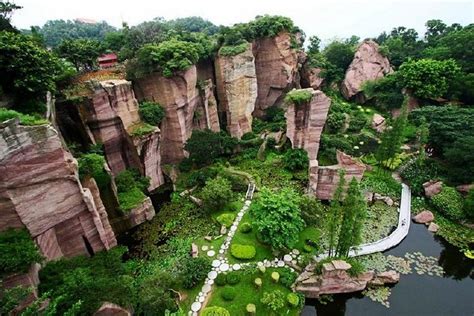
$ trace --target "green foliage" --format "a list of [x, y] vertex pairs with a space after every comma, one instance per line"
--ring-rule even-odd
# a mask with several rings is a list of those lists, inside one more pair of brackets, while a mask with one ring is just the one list
[[133, 187], [133, 188], [125, 192], [118, 192], [118, 199], [120, 207], [120, 209], [124, 212], [129, 212], [142, 203], [146, 197], [144, 193], [138, 188], [137, 187]]
[[223, 207], [231, 201], [233, 197], [233, 194], [230, 182], [226, 179], [220, 176], [219, 176], [214, 179], [208, 180], [205, 185], [200, 194], [204, 207], [210, 211], [217, 211]]
[[397, 72], [397, 76], [403, 86], [411, 90], [416, 97], [423, 98], [437, 98], [445, 95], [448, 90], [450, 81], [456, 77], [459, 73], [460, 69], [454, 60], [449, 59], [449, 60], [440, 61], [429, 59], [423, 59], [415, 61], [410, 60], [401, 65], [399, 71]]
[[239, 259], [246, 260], [254, 258], [256, 254], [256, 250], [254, 246], [250, 245], [244, 245], [233, 243], [231, 246], [231, 255], [236, 258]]
[[217, 306], [214, 306], [210, 307], [206, 307], [202, 312], [202, 316], [231, 316], [229, 312], [225, 308]]
[[31, 115], [21, 113], [13, 110], [9, 110], [4, 108], [0, 108], [0, 122], [3, 122], [10, 119], [14, 118], [18, 118], [20, 122], [21, 125], [33, 126], [34, 125], [41, 125], [46, 124], [49, 122], [35, 114]]
[[341, 223], [342, 211], [342, 201], [343, 193], [345, 182], [345, 170], [343, 169], [339, 171], [339, 180], [338, 185], [332, 197], [329, 209], [329, 213], [327, 222], [328, 244], [328, 256], [329, 258], [335, 255], [337, 238]]
[[79, 171], [79, 175], [82, 180], [86, 176], [90, 176], [94, 178], [98, 186], [101, 190], [105, 189], [109, 184], [111, 180], [109, 174], [105, 171], [104, 166], [106, 162], [104, 157], [98, 154], [92, 153], [88, 154], [84, 154], [78, 159]]
[[211, 264], [209, 258], [202, 257], [192, 258], [188, 256], [180, 263], [181, 275], [183, 279], [182, 285], [187, 289], [192, 288], [201, 282], [206, 278], [207, 274], [211, 268]]
[[141, 124], [136, 125], [130, 133], [130, 135], [136, 137], [140, 137], [151, 133], [155, 131], [155, 127], [149, 124], [145, 123]]
[[165, 116], [165, 110], [160, 104], [153, 102], [144, 101], [139, 104], [139, 113], [143, 121], [154, 126], [159, 126], [161, 122]]
[[81, 69], [92, 70], [96, 65], [97, 59], [104, 51], [102, 45], [99, 41], [95, 40], [87, 39], [73, 39], [75, 40], [66, 39], [60, 43], [56, 50], [58, 55], [68, 60], [75, 66], [78, 71]]
[[226, 276], [227, 283], [231, 285], [235, 285], [239, 283], [241, 280], [241, 276], [238, 272], [232, 271], [234, 272], [229, 272]]
[[166, 77], [172, 77], [175, 72], [186, 70], [195, 64], [196, 64], [199, 58], [199, 49], [197, 44], [178, 40], [176, 39], [171, 39], [157, 44], [145, 44], [137, 53], [137, 57], [136, 64], [128, 69], [128, 74], [132, 77], [140, 77], [150, 72], [158, 71]]
[[234, 56], [242, 53], [246, 51], [249, 45], [247, 42], [245, 42], [240, 44], [231, 46], [230, 45], [224, 46], [222, 46], [219, 50], [219, 55], [222, 56]]
[[248, 222], [245, 222], [240, 224], [239, 231], [245, 234], [250, 233], [252, 230], [252, 224]]
[[299, 296], [295, 293], [289, 293], [287, 296], [287, 302], [291, 305], [289, 306], [297, 307], [299, 304]]
[[298, 240], [298, 233], [304, 228], [304, 222], [301, 216], [301, 212], [299, 208], [299, 197], [293, 190], [286, 188], [282, 189], [278, 192], [273, 192], [266, 188], [262, 188], [257, 199], [251, 206], [251, 212], [255, 219], [254, 224], [258, 231], [261, 237], [263, 242], [268, 243], [274, 249], [280, 249], [291, 248]]
[[287, 269], [282, 269], [279, 271], [280, 277], [280, 278], [279, 282], [284, 286], [289, 289], [290, 289], [293, 284], [296, 280], [298, 275], [296, 272], [292, 272], [290, 269], [286, 268]]
[[218, 133], [208, 129], [204, 130], [195, 130], [185, 144], [185, 148], [189, 153], [189, 158], [199, 166], [213, 163], [217, 158], [229, 156], [233, 153], [238, 143], [237, 139], [231, 137], [223, 132]]
[[336, 132], [340, 130], [344, 125], [346, 120], [346, 115], [343, 113], [337, 112], [333, 112], [328, 115], [327, 120], [326, 122], [328, 127], [332, 132]]
[[320, 225], [324, 220], [326, 209], [322, 203], [317, 199], [311, 196], [307, 195], [303, 195], [300, 200], [299, 207], [301, 211], [301, 215], [306, 225], [310, 226]]
[[306, 150], [299, 148], [295, 149], [291, 149], [287, 150], [283, 157], [283, 161], [285, 168], [292, 171], [299, 170], [305, 170], [308, 168], [309, 164], [309, 159]]
[[413, 194], [417, 196], [423, 196], [424, 192], [423, 183], [424, 183], [432, 179], [435, 179], [439, 177], [439, 170], [437, 166], [432, 159], [423, 159], [420, 157], [415, 159], [409, 160], [401, 169], [400, 175], [410, 186]]
[[3, 286], [0, 290], [0, 314], [5, 315], [13, 315], [14, 309], [26, 299], [30, 294], [32, 290], [24, 287], [25, 286], [17, 286], [6, 290]]
[[403, 100], [403, 96], [402, 91], [403, 87], [397, 75], [393, 74], [388, 75], [373, 81], [366, 81], [362, 87], [364, 94], [368, 99], [372, 99], [371, 101], [377, 108], [384, 109], [388, 110], [401, 107]]
[[33, 96], [39, 96], [43, 97], [46, 91], [55, 91], [55, 82], [61, 73], [61, 68], [59, 59], [46, 49], [38, 46], [32, 37], [10, 32], [0, 32], [0, 74], [0, 86], [2, 90], [13, 94], [19, 99], [25, 100]]
[[224, 213], [220, 215], [215, 219], [220, 223], [218, 224], [220, 224], [228, 228], [232, 225], [235, 218], [235, 215], [231, 213]]
[[222, 286], [226, 285], [227, 281], [227, 277], [226, 274], [222, 273], [219, 273], [216, 278], [215, 280], [215, 284], [219, 286]]
[[128, 212], [139, 205], [146, 197], [144, 193], [149, 185], [149, 178], [142, 177], [137, 171], [132, 169], [133, 170], [125, 170], [119, 173], [115, 178], [115, 182], [117, 186], [118, 196], [120, 207], [123, 212]]
[[281, 309], [285, 306], [285, 295], [279, 290], [275, 290], [271, 292], [264, 292], [263, 296], [261, 300], [261, 303], [265, 304], [269, 309], [275, 312], [276, 312]]
[[472, 219], [470, 220], [474, 219], [474, 189], [471, 189], [468, 193], [468, 194], [464, 201], [464, 212], [467, 218]]
[[376, 172], [370, 173], [365, 173], [365, 174], [361, 182], [361, 187], [363, 190], [367, 190], [372, 192], [376, 192], [383, 195], [389, 196], [393, 198], [398, 198], [401, 193], [401, 185], [394, 179], [392, 177], [390, 173], [382, 172]]
[[227, 287], [224, 288], [221, 293], [221, 297], [226, 301], [233, 301], [237, 294], [235, 289], [236, 288], [227, 286]]
[[2, 278], [10, 274], [27, 272], [32, 263], [40, 263], [43, 259], [38, 250], [30, 235], [26, 229], [16, 229], [10, 228], [0, 233], [0, 252], [3, 254], [0, 257], [0, 275]]
[[296, 105], [300, 105], [308, 103], [311, 99], [312, 95], [311, 91], [304, 89], [297, 90], [295, 89], [286, 94], [285, 98], [285, 102], [290, 103], [292, 103]]
[[454, 220], [460, 220], [464, 218], [463, 207], [463, 201], [462, 197], [459, 192], [457, 192], [455, 188], [444, 185], [441, 192], [431, 198], [431, 202], [436, 209], [441, 213]]

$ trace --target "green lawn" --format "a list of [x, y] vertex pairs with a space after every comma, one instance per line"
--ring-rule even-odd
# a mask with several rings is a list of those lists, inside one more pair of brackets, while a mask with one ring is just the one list
[[[239, 271], [241, 278], [240, 282], [235, 285], [226, 285], [227, 287], [232, 286], [236, 289], [237, 295], [233, 301], [225, 301], [221, 296], [223, 290], [226, 286], [214, 286], [209, 302], [206, 306], [220, 306], [226, 308], [232, 316], [240, 316], [247, 315], [246, 310], [247, 304], [255, 304], [256, 308], [256, 315], [299, 315], [301, 310], [297, 307], [290, 308], [286, 300], [286, 295], [292, 291], [281, 284], [273, 282], [270, 275], [274, 271], [278, 271], [282, 269], [270, 268], [263, 275], [260, 271], [254, 272]], [[260, 302], [264, 292], [271, 291], [278, 290], [284, 293], [286, 306], [276, 312], [270, 310]], [[254, 280], [258, 277], [262, 279], [262, 286], [259, 290], [254, 284]]]

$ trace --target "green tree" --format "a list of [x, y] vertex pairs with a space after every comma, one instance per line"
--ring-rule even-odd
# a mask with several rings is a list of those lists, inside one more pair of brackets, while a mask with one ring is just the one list
[[318, 53], [320, 52], [320, 48], [321, 40], [318, 36], [311, 36], [309, 39], [310, 44], [309, 44], [308, 48], [308, 52], [313, 53]]
[[238, 140], [229, 136], [223, 132], [214, 132], [208, 129], [204, 130], [195, 130], [185, 144], [185, 148], [189, 153], [189, 159], [199, 166], [213, 163], [218, 157], [228, 156], [232, 154], [237, 146]]
[[148, 102], [146, 101], [139, 104], [139, 113], [143, 121], [147, 123], [155, 126], [159, 126], [166, 113], [165, 112], [164, 108], [159, 104], [154, 102]]
[[218, 211], [232, 201], [233, 195], [231, 184], [228, 180], [219, 176], [214, 179], [208, 180], [202, 190], [200, 196], [203, 202], [203, 206], [207, 209], [211, 211]]
[[278, 192], [273, 192], [268, 189], [264, 188], [259, 193], [258, 199], [252, 205], [251, 212], [255, 219], [254, 223], [261, 237], [263, 242], [268, 243], [274, 249], [279, 250], [292, 248], [298, 240], [299, 232], [304, 228], [304, 222], [301, 216], [301, 212], [299, 206], [299, 197], [293, 190], [284, 188]]
[[352, 61], [353, 57], [354, 57], [355, 47], [353, 43], [349, 41], [339, 41], [335, 40], [324, 48], [323, 53], [329, 64], [333, 65], [333, 69], [328, 69], [333, 72], [332, 77], [336, 80], [342, 80], [345, 72], [348, 67]]
[[16, 10], [22, 9], [22, 7], [15, 4], [15, 3], [8, 1], [3, 1], [1, 2], [0, 3], [0, 31], [4, 31], [17, 32], [15, 28], [11, 25], [10, 21], [13, 14]]
[[286, 151], [283, 157], [283, 161], [285, 168], [292, 171], [301, 170], [307, 169], [309, 165], [309, 159], [306, 150], [299, 148], [295, 148], [297, 149], [290, 149]]
[[359, 185], [356, 179], [352, 178], [348, 188], [346, 196], [342, 205], [342, 219], [340, 227], [336, 249], [335, 253], [337, 257], [347, 257], [349, 253], [350, 248], [359, 244], [362, 240], [362, 230], [364, 221], [366, 217], [366, 210], [367, 206], [365, 198], [360, 190]]
[[328, 246], [328, 257], [335, 256], [337, 241], [337, 236], [341, 223], [342, 204], [343, 198], [343, 194], [345, 183], [345, 170], [341, 169], [339, 173], [339, 180], [338, 185], [335, 191], [330, 204], [328, 212], [327, 226], [328, 238], [329, 241]]
[[77, 71], [82, 69], [87, 70], [92, 70], [95, 66], [98, 58], [104, 50], [100, 42], [96, 40], [84, 39], [77, 39], [73, 40], [65, 40], [57, 47], [57, 51], [58, 55], [66, 59], [71, 62], [75, 66]]

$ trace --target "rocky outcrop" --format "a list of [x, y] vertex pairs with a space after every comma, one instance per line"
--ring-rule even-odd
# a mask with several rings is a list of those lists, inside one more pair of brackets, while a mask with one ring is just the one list
[[352, 157], [340, 151], [337, 151], [337, 159], [338, 165], [320, 167], [316, 164], [310, 165], [310, 185], [310, 192], [316, 195], [319, 199], [326, 200], [330, 200], [332, 197], [339, 183], [339, 172], [342, 168], [345, 172], [346, 185], [354, 178], [359, 181], [362, 179], [366, 166]]
[[360, 102], [365, 102], [365, 98], [362, 93], [362, 86], [366, 81], [378, 79], [394, 71], [390, 67], [389, 60], [380, 53], [378, 44], [371, 40], [365, 40], [358, 47], [353, 60], [346, 71], [345, 78], [341, 86], [341, 92], [346, 99], [355, 99]]
[[423, 185], [425, 196], [430, 198], [438, 194], [442, 191], [442, 185], [443, 185], [442, 181], [430, 180], [432, 181], [430, 181], [423, 183]]
[[382, 115], [375, 113], [373, 116], [371, 124], [371, 127], [379, 133], [383, 132], [384, 131], [386, 127], [386, 123], [385, 119]]
[[83, 188], [77, 177], [77, 164], [73, 157], [63, 148], [61, 141], [55, 129], [48, 125], [34, 126], [20, 126], [17, 120], [11, 120], [0, 124], [0, 231], [13, 227], [25, 227], [36, 242], [43, 255], [49, 260], [64, 256], [68, 257], [108, 249], [116, 244], [106, 216], [101, 216], [100, 205], [98, 210], [92, 192], [87, 188]]
[[144, 175], [145, 176], [150, 178], [150, 184], [147, 190], [152, 191], [161, 186], [165, 181], [161, 167], [161, 136], [159, 127], [155, 127], [154, 131], [145, 135], [132, 137], [134, 147], [140, 159]]
[[[164, 107], [166, 114], [164, 119], [161, 124], [162, 136], [161, 154], [162, 164], [177, 163], [187, 156], [187, 152], [184, 149], [184, 145], [192, 133], [193, 128], [201, 128], [201, 126], [211, 127], [211, 129], [218, 130], [216, 113], [215, 100], [208, 90], [201, 95], [197, 87], [197, 74], [196, 67], [192, 66], [188, 70], [176, 73], [173, 77], [168, 78], [163, 76], [158, 73], [153, 73], [145, 77], [137, 79], [134, 83], [135, 92], [139, 100], [145, 100], [157, 102]], [[201, 106], [204, 110], [208, 109], [210, 112], [199, 115], [196, 109]], [[206, 120], [209, 118], [208, 122], [202, 123], [196, 122], [196, 119]], [[204, 101], [200, 98], [208, 96], [208, 99]]]
[[94, 313], [94, 316], [131, 316], [131, 313], [127, 310], [118, 305], [112, 303], [106, 302], [104, 302], [100, 308]]
[[424, 224], [432, 222], [434, 220], [434, 216], [432, 212], [430, 211], [425, 210], [413, 217], [413, 221], [417, 223]]
[[225, 112], [228, 130], [231, 135], [240, 139], [244, 134], [252, 130], [252, 114], [254, 111], [257, 98], [257, 81], [255, 63], [255, 59], [252, 52], [252, 45], [249, 43], [245, 51], [234, 56], [224, 56], [219, 54], [215, 61], [216, 77], [217, 93], [219, 101], [220, 111]]
[[298, 76], [298, 53], [296, 49], [292, 48], [292, 37], [288, 32], [283, 32], [274, 37], [262, 38], [255, 41], [253, 46], [253, 50], [255, 58], [255, 66], [258, 85], [258, 92], [254, 116], [260, 117], [264, 115], [266, 109], [272, 106], [278, 105], [283, 99], [284, 93], [295, 86]]
[[308, 298], [317, 298], [321, 295], [329, 294], [350, 293], [364, 290], [369, 285], [375, 285], [392, 284], [398, 282], [400, 275], [394, 271], [383, 272], [378, 274], [372, 271], [365, 272], [353, 277], [349, 275], [348, 271], [352, 266], [343, 260], [335, 260], [323, 264], [321, 275], [314, 274], [314, 265], [307, 266], [304, 272], [296, 279], [295, 290], [303, 294]]
[[323, 69], [318, 67], [311, 67], [307, 64], [305, 64], [301, 70], [301, 86], [305, 88], [312, 88], [315, 90], [320, 90], [324, 83], [325, 79], [321, 75]]
[[209, 129], [215, 132], [220, 132], [220, 126], [218, 112], [218, 106], [217, 101], [214, 95], [214, 86], [211, 79], [202, 82], [202, 86], [199, 88], [200, 96], [194, 117], [193, 129]]
[[37, 263], [31, 265], [27, 273], [19, 274], [15, 274], [2, 278], [0, 285], [0, 289], [10, 289], [20, 287], [32, 290], [24, 300], [23, 299], [20, 303], [9, 315], [17, 315], [19, 311], [23, 310], [25, 308], [38, 298], [38, 294], [37, 287], [40, 282], [38, 274], [41, 266]]
[[317, 159], [319, 149], [320, 137], [325, 124], [331, 102], [331, 99], [322, 92], [318, 90], [313, 90], [312, 87], [304, 90], [311, 92], [312, 96], [309, 102], [302, 104], [289, 104], [286, 114], [287, 128], [287, 136], [291, 142], [293, 148], [302, 148], [306, 150], [310, 161]]

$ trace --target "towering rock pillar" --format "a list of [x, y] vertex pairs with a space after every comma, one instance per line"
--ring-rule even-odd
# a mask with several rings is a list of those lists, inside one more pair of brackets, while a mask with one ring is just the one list
[[217, 92], [220, 105], [220, 111], [225, 112], [228, 132], [233, 136], [240, 139], [244, 134], [252, 130], [252, 114], [254, 110], [257, 97], [257, 81], [255, 65], [255, 60], [252, 51], [252, 45], [249, 43], [246, 50], [239, 54], [232, 56], [226, 56], [219, 54], [215, 61]]

